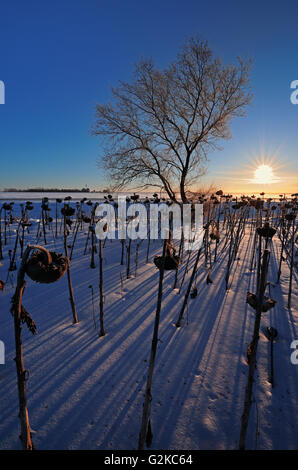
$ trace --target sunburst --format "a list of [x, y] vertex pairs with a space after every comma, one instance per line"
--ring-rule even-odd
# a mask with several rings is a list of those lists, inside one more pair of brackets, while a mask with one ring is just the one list
[[262, 153], [261, 156], [257, 156], [250, 160], [249, 165], [247, 169], [252, 176], [252, 177], [246, 180], [249, 183], [259, 185], [269, 185], [277, 183], [280, 183], [282, 178], [280, 176], [276, 176], [280, 173], [279, 170], [283, 167], [277, 160], [277, 155], [269, 156], [268, 154]]

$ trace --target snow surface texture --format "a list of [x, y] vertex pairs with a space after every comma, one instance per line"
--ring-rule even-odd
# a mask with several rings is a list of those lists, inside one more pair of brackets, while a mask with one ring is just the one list
[[[159, 273], [152, 261], [154, 256], [161, 253], [161, 241], [151, 241], [149, 264], [145, 264], [147, 241], [140, 243], [137, 274], [135, 270], [136, 242], [132, 242], [131, 278], [126, 280], [126, 266], [120, 266], [121, 245], [119, 241], [106, 241], [104, 251], [105, 336], [100, 338], [94, 328], [90, 284], [94, 289], [96, 322], [99, 330], [98, 259], [96, 255], [96, 269], [90, 269], [90, 250], [83, 256], [88, 225], [78, 235], [71, 263], [71, 273], [79, 322], [73, 325], [66, 276], [52, 285], [36, 284], [28, 278], [23, 303], [37, 325], [39, 335], [34, 336], [23, 326], [24, 366], [31, 371], [27, 387], [28, 409], [36, 449], [137, 449], [157, 298]], [[246, 358], [247, 347], [253, 337], [254, 311], [246, 302], [246, 293], [255, 291], [256, 269], [250, 270], [253, 234], [248, 226], [231, 273], [229, 291], [224, 290], [228, 250], [222, 250], [224, 240], [219, 243], [218, 256], [212, 272], [212, 284], [206, 284], [207, 269], [201, 257], [195, 283], [198, 288], [198, 297], [189, 300], [180, 329], [175, 327], [196, 255], [191, 255], [187, 273], [180, 294], [179, 289], [187, 261], [185, 253], [179, 273], [178, 289], [173, 290], [174, 272], [165, 272], [158, 348], [153, 379], [151, 414], [153, 436], [152, 449], [237, 449], [248, 369]], [[271, 295], [277, 302], [274, 308], [262, 315], [253, 398], [246, 445], [247, 449], [297, 449], [298, 395], [298, 366], [290, 363], [291, 341], [298, 339], [297, 274], [294, 270], [292, 308], [287, 310], [288, 266], [284, 261], [280, 284], [271, 287]], [[14, 271], [0, 296], [0, 338], [6, 346], [6, 365], [0, 365], [0, 449], [20, 449], [17, 387], [13, 322], [9, 312], [16, 276]], [[270, 366], [270, 343], [263, 332], [268, 325], [278, 330], [278, 339], [274, 345], [275, 388], [268, 381]], [[275, 283], [281, 242], [277, 236], [273, 239], [268, 280]], [[0, 279], [5, 280], [9, 263], [7, 252], [14, 244], [14, 224], [0, 267]], [[49, 231], [47, 248], [63, 253], [62, 236], [55, 240]], [[36, 241], [36, 222], [26, 234], [25, 244]], [[125, 285], [121, 289], [120, 271]], [[19, 251], [16, 259], [19, 267], [20, 257]], [[32, 214], [34, 220], [38, 216], [35, 210]]]

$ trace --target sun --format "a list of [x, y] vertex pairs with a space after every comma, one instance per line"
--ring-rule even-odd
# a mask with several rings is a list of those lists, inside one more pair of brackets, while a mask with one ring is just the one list
[[254, 176], [253, 181], [256, 184], [270, 184], [274, 183], [276, 179], [274, 173], [273, 168], [270, 166], [266, 164], [262, 164], [257, 167], [254, 172]]
[[259, 156], [250, 161], [250, 171], [253, 171], [252, 176], [249, 180], [247, 180], [250, 184], [261, 185], [271, 185], [276, 183], [280, 183], [281, 179], [279, 175], [282, 166], [277, 160], [276, 155], [271, 156], [261, 153]]

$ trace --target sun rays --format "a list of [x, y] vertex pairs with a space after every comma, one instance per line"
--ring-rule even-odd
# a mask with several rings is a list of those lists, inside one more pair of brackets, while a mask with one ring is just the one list
[[244, 152], [239, 161], [239, 167], [230, 168], [220, 174], [218, 173], [222, 180], [226, 180], [227, 184], [235, 191], [240, 191], [245, 192], [250, 191], [261, 191], [266, 190], [274, 193], [281, 190], [288, 182], [287, 176], [284, 171], [286, 164], [284, 156], [281, 156], [281, 149], [269, 150], [260, 149], [252, 152]]

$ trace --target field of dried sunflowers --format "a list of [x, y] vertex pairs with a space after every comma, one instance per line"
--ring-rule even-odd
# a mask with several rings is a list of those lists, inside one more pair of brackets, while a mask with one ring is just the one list
[[[298, 418], [298, 366], [291, 361], [293, 341], [298, 340], [297, 247], [297, 194], [273, 200], [264, 196], [235, 198], [220, 191], [210, 196], [200, 195], [196, 201], [204, 205], [204, 240], [200, 251], [183, 251], [183, 244], [176, 240], [150, 240], [150, 230], [147, 240], [97, 240], [94, 229], [96, 202], [85, 198], [81, 200], [44, 198], [40, 201], [3, 201], [0, 210], [0, 339], [5, 345], [5, 364], [0, 366], [0, 449], [7, 449], [232, 449], [296, 449], [298, 444], [295, 429]], [[155, 194], [146, 204], [166, 203]], [[116, 207], [114, 197], [109, 194], [104, 200]], [[133, 195], [126, 203], [140, 198]]]

